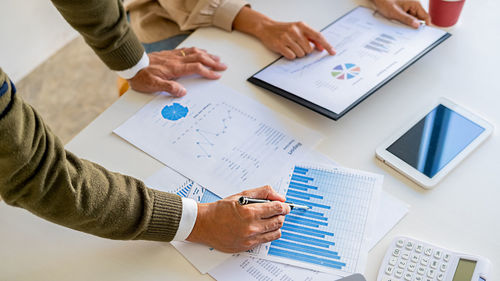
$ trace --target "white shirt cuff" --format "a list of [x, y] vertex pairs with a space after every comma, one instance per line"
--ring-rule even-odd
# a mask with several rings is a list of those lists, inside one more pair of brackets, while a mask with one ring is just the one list
[[197, 204], [195, 200], [188, 198], [182, 198], [182, 212], [181, 219], [179, 223], [179, 227], [175, 236], [173, 239], [175, 241], [182, 241], [186, 239], [190, 234], [195, 224], [197, 216]]
[[149, 66], [149, 58], [145, 51], [142, 57], [136, 65], [128, 69], [120, 71], [116, 71], [117, 74], [121, 77], [125, 79], [129, 79], [133, 77], [141, 70]]

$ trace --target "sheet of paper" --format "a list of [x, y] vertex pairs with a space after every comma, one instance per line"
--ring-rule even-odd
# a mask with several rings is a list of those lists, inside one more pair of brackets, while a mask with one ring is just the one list
[[[373, 226], [369, 244], [369, 248], [371, 249], [376, 246], [376, 245], [409, 211], [409, 205], [403, 201], [398, 199], [389, 193], [382, 191], [377, 215]], [[303, 157], [302, 161], [305, 162], [333, 166], [340, 166], [335, 161], [323, 154], [314, 150]]]
[[[221, 274], [227, 271], [236, 270], [233, 273], [240, 275], [242, 280], [254, 280], [252, 276], [255, 269], [249, 271], [244, 274], [238, 270], [249, 269], [253, 266], [235, 267], [230, 266], [238, 261], [225, 263], [233, 255], [220, 252], [204, 245], [178, 241], [175, 241], [170, 243], [194, 266], [203, 274], [208, 273], [211, 269], [221, 265], [214, 274]], [[176, 193], [181, 196], [191, 198], [198, 202], [203, 203], [213, 202], [221, 198], [218, 196], [181, 175], [168, 167], [164, 167], [144, 181], [150, 187], [167, 192]], [[408, 211], [408, 205], [402, 201], [385, 192], [382, 192], [380, 203], [379, 211], [376, 217], [373, 237], [370, 241], [370, 249], [374, 247], [400, 219], [404, 217]], [[313, 271], [270, 261], [260, 262], [261, 265], [269, 263], [274, 264], [285, 275], [296, 276], [296, 280], [310, 280], [305, 277], [311, 277], [311, 280], [325, 280], [323, 278], [332, 278], [332, 275]], [[312, 150], [304, 159], [307, 161], [316, 161], [322, 164], [337, 165], [334, 161], [322, 154]], [[248, 263], [252, 263], [256, 260], [261, 260], [245, 256], [236, 259], [243, 261], [249, 259]], [[271, 280], [287, 280], [270, 276]], [[233, 280], [231, 279], [225, 279], [213, 276], [219, 280]], [[300, 279], [299, 276], [304, 276], [304, 279]]]
[[193, 265], [201, 274], [206, 274], [212, 269], [221, 264], [227, 260], [232, 257], [232, 254], [224, 253], [203, 245], [188, 242], [178, 241], [173, 241], [169, 242]]
[[274, 113], [262, 105], [214, 81], [192, 79], [184, 82], [189, 94], [181, 98], [173, 98], [163, 94], [159, 95], [118, 128], [114, 132], [137, 147], [180, 173], [223, 197], [248, 189], [272, 183], [282, 172], [282, 167], [294, 162], [320, 141], [322, 135]]
[[380, 198], [380, 202], [372, 233], [369, 244], [371, 249], [377, 245], [383, 237], [387, 235], [390, 230], [408, 213], [409, 209], [409, 205], [403, 201], [398, 199], [389, 193], [383, 191]]
[[[221, 198], [168, 167], [164, 167], [144, 181], [148, 187], [166, 192], [175, 193], [182, 197], [192, 198], [199, 203], [208, 203], [216, 201]], [[207, 273], [211, 269], [232, 256], [231, 254], [224, 253], [204, 245], [181, 241], [172, 241], [171, 244], [196, 268], [203, 274]]]
[[432, 27], [426, 26], [416, 29], [397, 23], [388, 20], [379, 15], [375, 15], [373, 10], [363, 7], [357, 7], [321, 32], [337, 51], [336, 55], [330, 56], [325, 52], [315, 52], [305, 57], [291, 61], [283, 58], [253, 76], [259, 79], [336, 113], [339, 114], [360, 98], [433, 44], [447, 33]]
[[[234, 280], [234, 276], [238, 276], [238, 281], [253, 281], [257, 280], [276, 281], [280, 281], [284, 280], [291, 281], [300, 281], [304, 280], [311, 281], [338, 280], [340, 276], [316, 271], [261, 259], [254, 258], [243, 255], [235, 255], [221, 263], [209, 271], [210, 275], [219, 281], [230, 281]], [[382, 192], [379, 210], [375, 222], [373, 238], [370, 241], [370, 250], [408, 213], [408, 204], [398, 199], [386, 192]]]
[[343, 277], [333, 274], [329, 274], [284, 264], [273, 262], [267, 260], [250, 257], [243, 255], [235, 255], [210, 271], [209, 274], [215, 279], [219, 281], [231, 281], [235, 280], [242, 281], [254, 281], [258, 280], [273, 281], [331, 281], [339, 279]]
[[[166, 192], [175, 193], [182, 197], [186, 197], [191, 198], [200, 203], [207, 203], [216, 201], [221, 198], [197, 184], [191, 180], [185, 177], [168, 167], [164, 167], [149, 177], [144, 182], [149, 187]], [[196, 268], [203, 274], [207, 273], [211, 269], [232, 256], [231, 254], [223, 253], [204, 245], [181, 241], [172, 241], [171, 244]]]
[[[221, 252], [210, 247], [203, 245], [194, 243], [179, 241], [170, 242], [185, 258], [189, 260], [191, 264], [197, 268], [201, 273], [205, 274], [211, 269], [220, 264], [232, 256], [231, 254]], [[191, 198], [200, 203], [210, 203], [222, 199], [215, 194], [195, 183], [190, 190], [186, 197]]]
[[190, 191], [194, 184], [194, 182], [168, 167], [164, 167], [146, 179], [145, 178], [144, 182], [148, 187], [165, 192], [174, 193], [182, 197], [187, 197]]
[[323, 272], [332, 273], [342, 276], [364, 271], [369, 247], [369, 239], [378, 209], [383, 176], [367, 172], [332, 166], [304, 165], [295, 165], [289, 176], [289, 180], [284, 184], [279, 192], [285, 194], [287, 201], [308, 206], [308, 211], [294, 209], [286, 216], [281, 238], [272, 242], [261, 245], [244, 254], [256, 257], [312, 269]]

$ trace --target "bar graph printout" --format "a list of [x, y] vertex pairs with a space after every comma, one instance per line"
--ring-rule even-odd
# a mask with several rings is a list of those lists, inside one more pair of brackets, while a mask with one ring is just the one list
[[225, 197], [247, 189], [262, 186], [274, 182], [288, 164], [295, 162], [320, 141], [321, 135], [275, 113], [259, 103], [216, 82], [192, 79], [183, 82], [189, 93], [181, 98], [174, 98], [161, 94], [147, 104], [113, 132], [184, 176], [209, 189], [220, 197]]
[[[236, 274], [242, 280], [254, 281], [255, 278], [267, 278], [261, 280], [278, 281], [309, 281], [336, 280], [335, 275], [328, 274], [261, 259], [257, 259], [247, 256], [233, 257], [229, 254], [219, 252], [207, 246], [188, 242], [172, 241], [171, 244], [203, 274], [209, 272], [216, 280], [232, 280]], [[149, 187], [167, 192], [176, 193], [182, 197], [191, 198], [200, 203], [208, 203], [220, 200], [218, 196], [167, 167], [164, 167], [151, 176], [144, 180]], [[380, 207], [377, 216], [373, 235], [369, 247], [373, 248], [377, 243], [408, 211], [408, 205], [387, 193], [382, 192], [379, 202]], [[304, 158], [311, 162], [320, 162], [324, 165], [332, 165], [336, 167], [336, 163], [313, 151]], [[285, 175], [283, 182], [288, 179]], [[228, 259], [235, 259], [229, 263]]]
[[279, 192], [286, 194], [287, 201], [308, 206], [308, 211], [294, 210], [286, 217], [282, 230], [282, 237], [272, 242], [264, 244], [247, 253], [248, 255], [344, 276], [352, 273], [364, 271], [369, 246], [369, 242], [372, 226], [377, 212], [383, 177], [372, 173], [337, 167], [328, 167], [302, 165], [294, 167], [289, 180]]

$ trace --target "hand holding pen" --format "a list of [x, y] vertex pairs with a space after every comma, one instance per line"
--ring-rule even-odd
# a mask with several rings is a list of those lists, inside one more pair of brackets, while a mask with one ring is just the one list
[[[266, 199], [258, 199], [246, 197], [242, 196], [243, 197], [240, 197], [238, 201], [240, 205], [244, 205], [258, 203], [268, 203], [273, 201]], [[309, 207], [304, 205], [295, 204], [291, 202], [283, 202], [289, 205], [291, 210], [296, 209], [302, 210], [306, 210], [310, 208]]]
[[[269, 242], [277, 239], [281, 237], [281, 231], [286, 215], [290, 213], [291, 208], [290, 204], [285, 203], [285, 197], [277, 193], [269, 186], [264, 186], [259, 188], [248, 190], [242, 192], [212, 203], [202, 203], [198, 204], [198, 209], [197, 218], [191, 234], [187, 237], [187, 241], [202, 243], [221, 251], [234, 253], [248, 250], [253, 248], [259, 244]], [[248, 204], [242, 205], [238, 202], [241, 197], [252, 198], [263, 198], [268, 201], [258, 204]]]

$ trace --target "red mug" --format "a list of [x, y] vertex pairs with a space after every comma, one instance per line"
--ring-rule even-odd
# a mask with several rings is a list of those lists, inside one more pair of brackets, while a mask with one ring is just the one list
[[463, 6], [465, 1], [466, 0], [429, 0], [429, 13], [431, 17], [432, 24], [442, 27], [448, 27], [452, 26], [457, 22]]

